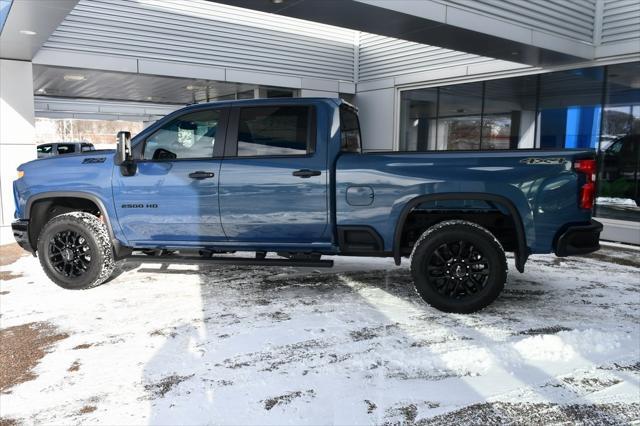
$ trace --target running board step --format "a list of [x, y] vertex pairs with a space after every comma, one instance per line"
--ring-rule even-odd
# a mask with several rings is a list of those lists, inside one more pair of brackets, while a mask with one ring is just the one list
[[334, 264], [333, 260], [280, 259], [267, 258], [263, 259], [235, 257], [209, 257], [164, 256], [132, 255], [124, 258], [125, 262], [140, 263], [182, 264], [194, 264], [198, 265], [219, 264], [247, 265], [266, 266], [285, 266], [308, 267], [321, 267], [330, 268]]

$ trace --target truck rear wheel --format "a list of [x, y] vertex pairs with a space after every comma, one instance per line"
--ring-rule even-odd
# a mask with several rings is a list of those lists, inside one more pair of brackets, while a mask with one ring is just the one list
[[83, 212], [70, 212], [52, 218], [43, 228], [38, 239], [38, 256], [42, 267], [49, 278], [58, 285], [66, 289], [86, 289], [98, 286], [107, 280], [113, 272], [115, 267], [112, 244], [106, 226], [94, 215]]
[[492, 303], [498, 296], [504, 287], [507, 274], [506, 256], [500, 243], [488, 230], [474, 223], [461, 220], [451, 220], [439, 223], [430, 228], [419, 238], [414, 247], [411, 260], [411, 269], [417, 292], [427, 303], [442, 311], [457, 313], [471, 313], [482, 309]]

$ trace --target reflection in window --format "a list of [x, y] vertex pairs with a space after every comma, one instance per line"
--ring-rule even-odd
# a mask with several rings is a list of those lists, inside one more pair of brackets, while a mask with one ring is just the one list
[[310, 140], [309, 107], [305, 106], [276, 106], [272, 107], [253, 107], [241, 108], [240, 113], [238, 135], [238, 156], [304, 155], [308, 152], [307, 148]]
[[452, 117], [442, 118], [438, 120], [438, 144], [442, 149], [451, 150], [478, 150], [480, 145], [481, 116], [469, 116], [467, 117]]
[[483, 83], [480, 82], [441, 87], [439, 91], [439, 100], [437, 138], [437, 149], [456, 150], [475, 150], [480, 149], [481, 140]]
[[500, 149], [535, 148], [536, 97], [538, 76], [526, 76], [521, 77], [493, 80], [485, 82], [485, 90], [483, 116], [483, 126], [482, 149]]
[[400, 151], [425, 151], [437, 149], [436, 144], [436, 133], [438, 89], [435, 88], [405, 91], [401, 92], [401, 108]]
[[434, 88], [403, 91], [401, 95], [400, 151], [459, 150], [533, 148], [535, 144], [535, 138], [537, 76], [520, 77]]
[[[515, 137], [512, 131], [517, 129], [515, 127], [512, 129], [512, 122], [513, 118], [511, 114], [496, 114], [494, 115], [484, 115], [482, 121], [482, 136], [481, 149], [508, 149], [512, 146], [516, 148], [518, 147], [517, 135]], [[512, 139], [515, 139], [515, 144], [512, 144]]]
[[543, 74], [540, 78], [539, 123], [540, 141], [540, 147], [552, 149], [575, 148], [597, 148], [601, 111], [602, 94], [604, 79], [604, 68], [596, 67]]
[[212, 158], [216, 132], [220, 114], [220, 110], [206, 110], [186, 114], [166, 124], [148, 138], [145, 145], [143, 159], [166, 160], [192, 158]]
[[608, 66], [607, 72], [606, 96], [602, 122], [602, 132], [600, 140], [600, 146], [598, 186], [598, 196], [596, 204], [597, 216], [615, 219], [640, 221], [640, 62]]

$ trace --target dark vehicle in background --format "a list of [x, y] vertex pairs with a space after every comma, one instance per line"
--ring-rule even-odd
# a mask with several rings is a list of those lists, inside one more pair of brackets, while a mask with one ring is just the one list
[[93, 144], [86, 142], [57, 142], [55, 143], [41, 144], [37, 146], [37, 158], [44, 158], [52, 156], [74, 153], [86, 152], [96, 150]]
[[630, 199], [635, 201], [637, 205], [640, 205], [640, 194], [638, 170], [640, 163], [640, 134], [630, 134], [614, 140], [602, 153], [601, 172], [601, 193], [605, 196], [624, 198]]

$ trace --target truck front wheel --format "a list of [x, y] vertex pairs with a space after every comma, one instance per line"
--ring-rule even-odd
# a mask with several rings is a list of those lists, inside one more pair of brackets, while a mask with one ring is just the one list
[[112, 244], [106, 226], [95, 216], [89, 213], [81, 212], [70, 212], [52, 218], [43, 228], [38, 239], [37, 251], [41, 265], [49, 278], [58, 285], [66, 289], [87, 289], [100, 285], [110, 277], [115, 267]]
[[498, 296], [504, 287], [507, 274], [507, 265], [504, 251], [498, 240], [486, 229], [474, 223], [460, 220], [452, 220], [439, 223], [430, 228], [419, 238], [414, 247], [411, 260], [411, 269], [417, 292], [427, 303], [442, 311], [457, 313], [471, 313], [482, 309], [492, 303]]

